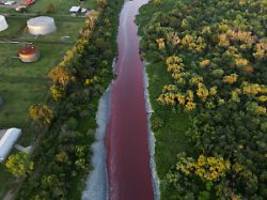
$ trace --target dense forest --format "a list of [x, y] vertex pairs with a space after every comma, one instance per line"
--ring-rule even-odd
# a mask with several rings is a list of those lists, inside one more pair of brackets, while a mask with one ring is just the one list
[[[177, 150], [176, 154], [172, 154], [172, 164], [165, 173], [159, 172], [162, 194], [162, 199], [253, 199], [262, 200], [267, 198], [267, 114], [266, 110], [267, 102], [267, 39], [266, 35], [267, 15], [267, 2], [263, 0], [220, 0], [152, 0], [149, 4], [142, 8], [141, 15], [137, 18], [140, 26], [142, 49], [145, 59], [149, 62], [148, 71], [150, 79], [150, 89], [154, 111], [152, 124], [157, 140], [157, 164], [159, 169], [163, 164], [160, 151], [169, 151], [161, 148], [162, 144], [169, 145], [170, 150], [179, 143], [170, 142], [175, 140], [175, 133], [167, 140], [162, 139], [169, 121], [180, 124], [181, 118], [186, 119], [188, 125], [184, 134], [187, 147]], [[171, 124], [172, 132], [178, 131]], [[165, 72], [168, 77], [164, 77]], [[183, 116], [179, 118], [174, 116]]]

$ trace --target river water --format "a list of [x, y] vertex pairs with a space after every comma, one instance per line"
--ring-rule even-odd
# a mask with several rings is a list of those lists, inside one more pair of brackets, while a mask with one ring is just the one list
[[97, 120], [98, 128], [96, 131], [96, 141], [92, 147], [93, 154], [92, 161], [94, 169], [90, 174], [87, 181], [87, 185], [82, 197], [83, 200], [150, 200], [154, 199], [153, 187], [157, 195], [157, 184], [155, 184], [155, 170], [153, 156], [153, 137], [150, 131], [148, 120], [150, 115], [147, 112], [148, 103], [145, 94], [147, 95], [144, 80], [144, 66], [139, 53], [139, 44], [138, 29], [135, 23], [135, 17], [138, 13], [139, 8], [148, 2], [148, 0], [135, 0], [131, 1], [126, 1], [120, 14], [120, 21], [117, 39], [118, 47], [118, 56], [114, 65], [114, 73], [117, 75], [101, 99], [98, 107]]
[[146, 101], [144, 95], [144, 67], [139, 54], [139, 44], [138, 29], [135, 23], [135, 17], [138, 13], [139, 8], [148, 2], [148, 0], [135, 0], [131, 1], [126, 1], [120, 15], [120, 22], [118, 34], [118, 59], [115, 66], [115, 70], [117, 77], [113, 83], [111, 88], [110, 113], [110, 117], [107, 129], [106, 139], [107, 155], [107, 168], [108, 174], [109, 196], [109, 200], [148, 200], [153, 199], [153, 191], [150, 164], [150, 159], [148, 139], [148, 123], [146, 109]]

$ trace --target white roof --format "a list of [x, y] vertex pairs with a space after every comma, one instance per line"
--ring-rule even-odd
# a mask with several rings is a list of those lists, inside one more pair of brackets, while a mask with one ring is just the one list
[[27, 21], [27, 25], [34, 26], [45, 26], [54, 24], [54, 19], [52, 17], [44, 16], [40, 16], [38, 17], [32, 18]]
[[75, 13], [80, 11], [81, 7], [79, 6], [72, 6], [69, 11], [71, 12], [75, 12]]
[[0, 32], [6, 30], [8, 27], [8, 25], [5, 17], [1, 15], [0, 16]]
[[81, 11], [83, 13], [84, 13], [88, 10], [86, 8], [82, 8]]
[[0, 162], [2, 162], [6, 159], [13, 147], [16, 142], [19, 138], [22, 133], [21, 129], [15, 128], [12, 128], [8, 129], [0, 140]]
[[17, 2], [13, 1], [8, 1], [3, 4], [8, 5], [10, 5], [8, 6], [15, 4]]
[[52, 17], [44, 16], [40, 16], [28, 20], [27, 23], [28, 28], [30, 33], [34, 35], [45, 35], [54, 32], [56, 29], [56, 27], [54, 19]]

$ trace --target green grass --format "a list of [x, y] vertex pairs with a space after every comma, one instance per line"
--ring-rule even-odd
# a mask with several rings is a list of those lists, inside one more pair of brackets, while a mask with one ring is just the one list
[[[59, 17], [54, 17], [57, 28], [57, 31], [48, 35], [44, 36], [38, 36], [38, 37], [31, 35], [28, 31], [26, 27], [26, 23], [29, 18], [30, 17], [8, 17], [7, 20], [9, 24], [9, 28], [6, 30], [2, 32], [0, 32], [0, 40], [5, 40], [10, 39], [8, 40], [22, 41], [53, 42], [62, 42], [71, 43], [75, 42], [79, 34], [79, 30], [80, 30], [83, 24], [84, 19], [82, 18], [66, 17], [61, 18]], [[69, 36], [69, 38], [65, 39], [62, 38], [65, 36]]]
[[45, 101], [47, 95], [48, 83], [47, 74], [50, 69], [58, 62], [64, 53], [69, 47], [65, 45], [57, 45], [52, 47], [48, 44], [38, 44], [39, 48], [41, 52], [41, 58], [38, 62], [29, 64], [22, 63], [17, 59], [11, 57], [16, 57], [16, 52], [18, 48], [18, 45], [5, 44], [0, 46], [0, 55], [1, 59], [0, 68], [0, 72], [1, 76], [0, 81], [1, 86], [0, 91], [0, 96], [4, 99], [5, 103], [3, 107], [0, 110], [0, 120], [1, 128], [6, 127], [14, 126], [21, 127], [25, 127], [27, 124], [28, 107], [34, 103], [41, 103]]
[[[79, 0], [37, 0], [35, 4], [29, 7], [28, 8], [26, 12], [28, 14], [47, 14], [46, 11], [48, 6], [51, 4], [55, 7], [55, 13], [49, 13], [51, 14], [64, 15], [69, 14], [69, 10], [72, 6], [76, 6], [79, 5]], [[90, 9], [95, 9], [96, 7], [96, 1], [92, 0], [86, 0], [82, 6], [82, 7]], [[4, 7], [0, 8], [0, 13], [5, 13], [18, 14], [14, 9], [6, 8], [2, 8]]]
[[[28, 11], [34, 13], [44, 13], [49, 4], [53, 4], [55, 8], [57, 14], [69, 14], [69, 10], [72, 6], [76, 6], [79, 5], [79, 1], [77, 0], [38, 0], [34, 5], [30, 7]], [[84, 3], [83, 7], [88, 8], [95, 8], [95, 2], [97, 1], [86, 0]]]
[[12, 14], [16, 14], [16, 13], [15, 9], [6, 8], [4, 7], [0, 7], [0, 14], [6, 14], [4, 13]]
[[189, 117], [187, 114], [171, 108], [167, 108], [158, 104], [157, 99], [160, 94], [162, 89], [165, 84], [169, 84], [170, 80], [169, 75], [166, 70], [164, 64], [160, 62], [161, 63], [152, 64], [147, 66], [147, 70], [149, 77], [149, 85], [150, 99], [154, 112], [152, 116], [152, 125], [156, 121], [161, 121], [161, 126], [155, 130], [154, 130], [157, 141], [156, 146], [156, 152], [157, 168], [159, 176], [163, 178], [169, 170], [175, 164], [176, 160], [176, 154], [180, 152], [184, 151], [188, 148], [188, 144], [186, 143], [185, 134], [188, 128], [189, 122]]
[[16, 19], [15, 20], [11, 18], [7, 18], [7, 22], [9, 26], [7, 30], [0, 32], [0, 40], [3, 39], [7, 38], [5, 37], [11, 38], [18, 37], [21, 33], [21, 31], [25, 28], [26, 24], [26, 20], [24, 18], [20, 18]]
[[190, 147], [186, 141], [187, 141], [185, 134], [188, 129], [189, 123], [189, 118], [188, 114], [182, 112], [171, 108], [167, 108], [158, 104], [157, 99], [160, 94], [162, 89], [164, 85], [170, 83], [170, 75], [167, 73], [165, 65], [161, 62], [147, 65], [147, 71], [149, 78], [149, 87], [150, 99], [154, 112], [151, 119], [152, 124], [156, 124], [156, 121], [160, 121], [162, 125], [158, 128], [154, 128], [153, 132], [154, 131], [156, 139], [156, 161], [157, 171], [159, 178], [161, 182], [160, 186], [161, 194], [161, 199], [167, 200], [171, 191], [165, 187], [164, 179], [166, 175], [171, 168], [174, 167], [177, 161], [176, 156], [178, 153], [190, 150]]

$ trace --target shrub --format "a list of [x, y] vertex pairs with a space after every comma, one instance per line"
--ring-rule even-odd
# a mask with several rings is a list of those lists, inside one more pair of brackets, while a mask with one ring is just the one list
[[31, 119], [42, 124], [47, 125], [51, 124], [53, 117], [54, 117], [53, 112], [47, 105], [32, 105], [29, 110], [29, 114]]
[[8, 171], [14, 175], [14, 176], [19, 177], [24, 176], [32, 171], [34, 167], [34, 163], [31, 161], [30, 160], [29, 155], [25, 153], [20, 152], [18, 153], [12, 154], [8, 159], [5, 164], [6, 167]]

